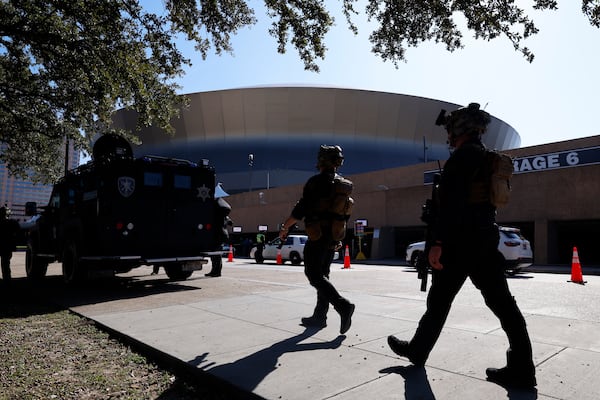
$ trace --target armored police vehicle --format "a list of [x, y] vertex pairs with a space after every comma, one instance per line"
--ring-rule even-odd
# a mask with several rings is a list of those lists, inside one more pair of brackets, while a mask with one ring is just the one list
[[[152, 156], [146, 156], [134, 159], [130, 144], [121, 136], [109, 134], [101, 136], [94, 145], [92, 161], [71, 171], [54, 185], [50, 200], [29, 230], [26, 257], [26, 273], [29, 278], [40, 278], [46, 275], [48, 264], [56, 261], [61, 262], [64, 280], [69, 283], [84, 280], [90, 276], [123, 273], [142, 265], [162, 266], [171, 280], [185, 280], [193, 271], [201, 269], [211, 256], [220, 261], [221, 245], [227, 234], [226, 224], [230, 208], [224, 200], [214, 198], [215, 172], [206, 159], [198, 164], [191, 161]], [[36, 205], [27, 204], [28, 214], [37, 214]]]

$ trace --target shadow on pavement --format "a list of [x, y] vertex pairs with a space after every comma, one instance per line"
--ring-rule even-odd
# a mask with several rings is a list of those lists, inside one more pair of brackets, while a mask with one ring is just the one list
[[[396, 373], [402, 376], [405, 381], [405, 400], [435, 400], [436, 398], [429, 382], [425, 368], [412, 365], [407, 366], [391, 367], [381, 370], [380, 373]], [[523, 390], [504, 387], [507, 391], [507, 398], [510, 400], [533, 400], [537, 399], [537, 390]]]
[[201, 369], [229, 382], [235, 382], [237, 386], [251, 392], [261, 383], [263, 379], [276, 369], [277, 369], [279, 357], [285, 353], [323, 349], [334, 349], [339, 348], [346, 337], [345, 335], [340, 335], [332, 341], [309, 343], [299, 343], [315, 334], [319, 330], [315, 328], [306, 328], [304, 332], [274, 344], [257, 352], [230, 363], [212, 367], [214, 363], [206, 363], [205, 365], [207, 353], [203, 354], [188, 362], [189, 364], [200, 367]]
[[78, 285], [66, 285], [60, 276], [49, 276], [39, 281], [33, 281], [26, 278], [13, 278], [8, 286], [0, 281], [0, 317], [25, 317], [29, 315], [50, 313], [78, 306], [99, 303], [116, 300], [138, 298], [158, 294], [194, 290], [201, 290], [197, 287], [187, 286], [180, 281], [176, 282], [165, 279], [142, 280], [129, 277], [118, 277], [92, 280]]

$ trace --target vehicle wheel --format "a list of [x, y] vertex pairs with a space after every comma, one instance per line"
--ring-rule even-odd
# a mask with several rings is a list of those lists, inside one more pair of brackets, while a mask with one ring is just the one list
[[411, 256], [411, 258], [410, 263], [412, 267], [416, 268], [418, 260], [422, 253], [421, 251], [414, 251]]
[[29, 279], [35, 280], [40, 279], [46, 276], [48, 265], [48, 263], [42, 260], [40, 257], [36, 256], [32, 243], [28, 243], [26, 251], [25, 264], [26, 274]]
[[302, 261], [302, 259], [298, 253], [295, 252], [290, 254], [290, 261], [292, 265], [300, 265]]
[[62, 272], [65, 283], [69, 284], [82, 283], [87, 277], [87, 272], [83, 263], [79, 262], [77, 244], [73, 241], [68, 241], [63, 251], [62, 264]]
[[164, 266], [165, 271], [170, 280], [176, 281], [180, 281], [185, 280], [192, 275], [193, 271], [183, 271], [183, 264], [172, 264]]

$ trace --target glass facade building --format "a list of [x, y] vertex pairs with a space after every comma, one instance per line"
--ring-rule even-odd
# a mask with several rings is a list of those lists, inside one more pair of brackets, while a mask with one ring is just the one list
[[[11, 217], [19, 221], [23, 221], [29, 218], [25, 216], [25, 204], [28, 202], [35, 202], [39, 205], [47, 205], [52, 189], [52, 185], [36, 184], [26, 180], [18, 179], [10, 175], [9, 171], [4, 164], [0, 163], [0, 205], [9, 207], [12, 213]], [[77, 151], [71, 146], [70, 150], [69, 161], [70, 169], [77, 167], [79, 165], [80, 157], [79, 151]]]

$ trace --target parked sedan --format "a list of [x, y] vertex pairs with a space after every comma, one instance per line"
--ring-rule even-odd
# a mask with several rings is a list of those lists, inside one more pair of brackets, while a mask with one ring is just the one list
[[[498, 245], [498, 249], [502, 254], [505, 261], [505, 269], [510, 275], [518, 272], [522, 269], [531, 265], [533, 261], [533, 254], [530, 243], [527, 239], [525, 239], [518, 228], [499, 226], [500, 239]], [[406, 251], [406, 262], [415, 268], [418, 258], [424, 253], [425, 241], [409, 244]]]

